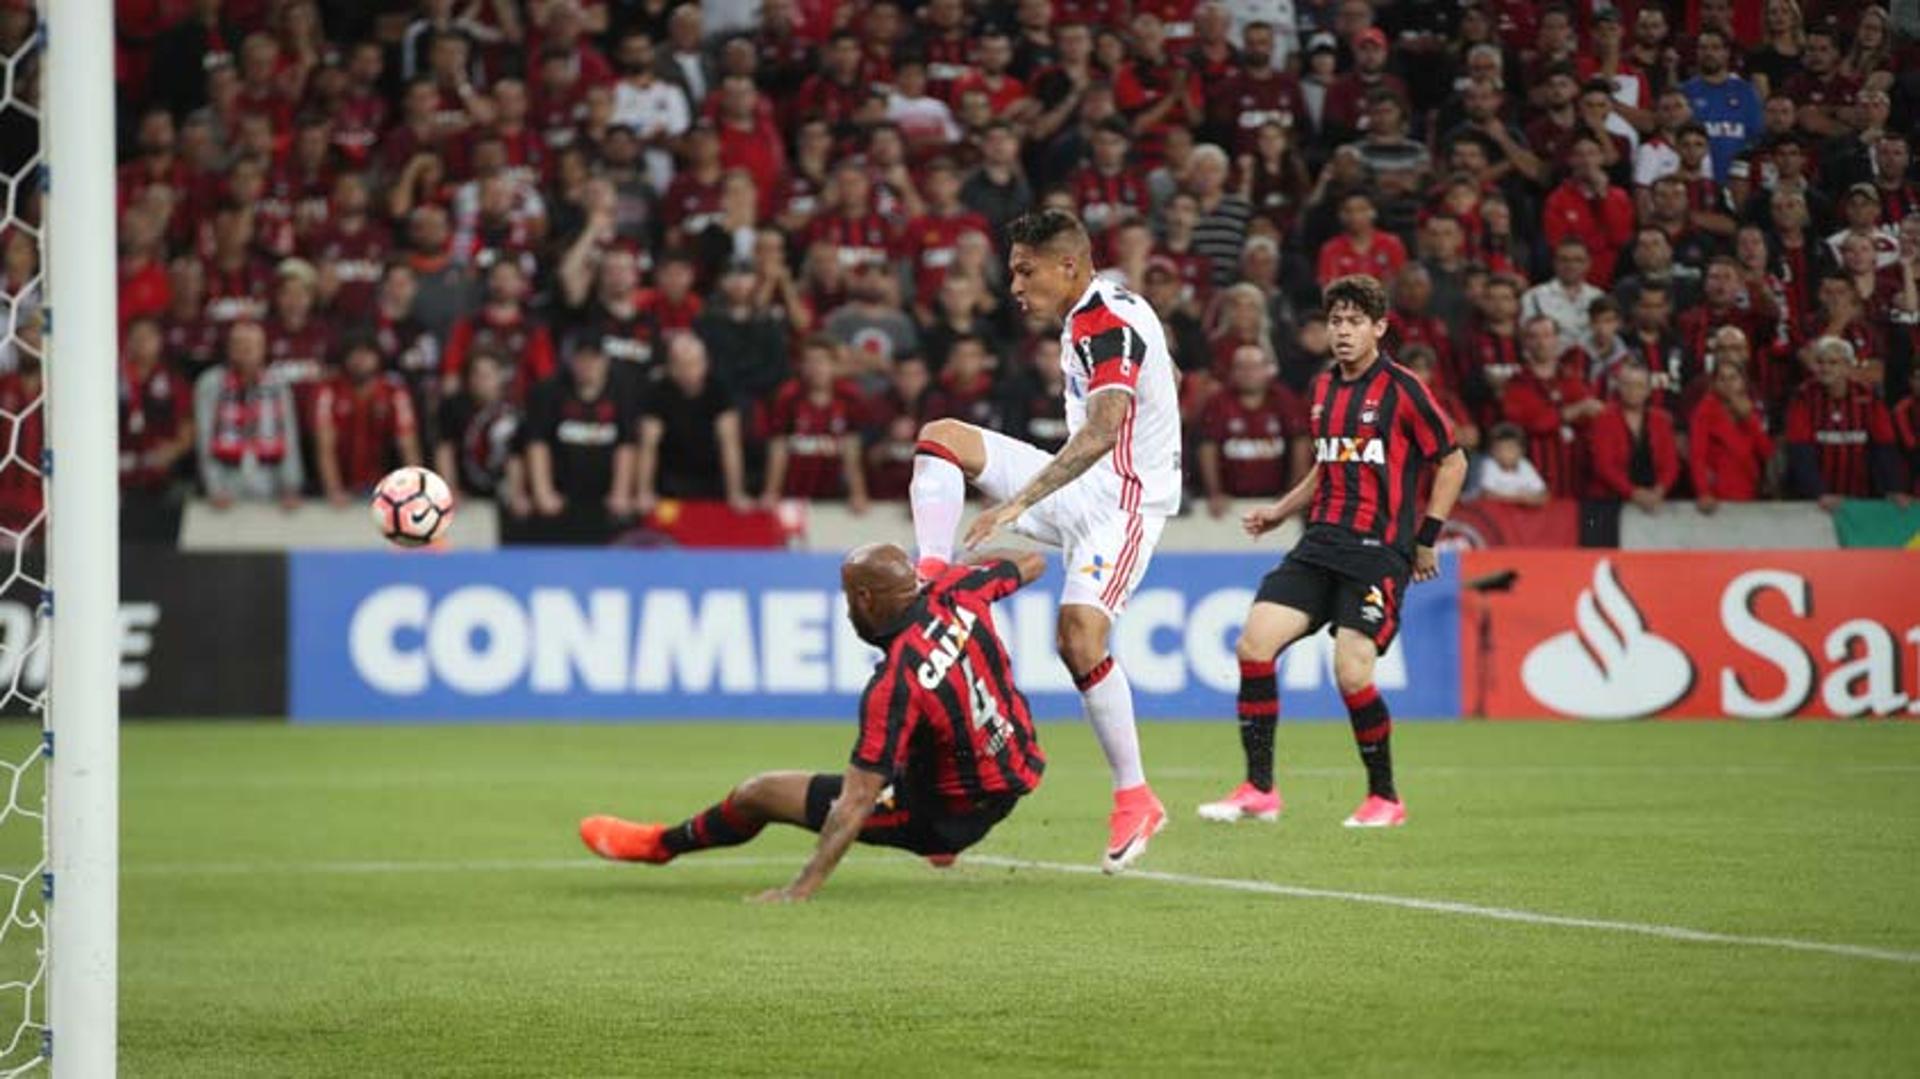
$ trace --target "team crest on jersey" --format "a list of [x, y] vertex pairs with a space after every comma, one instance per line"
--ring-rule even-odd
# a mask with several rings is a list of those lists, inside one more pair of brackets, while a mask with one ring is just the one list
[[1316, 461], [1323, 463], [1346, 463], [1385, 464], [1384, 441], [1378, 438], [1322, 437], [1315, 439]]
[[1371, 424], [1376, 421], [1378, 414], [1376, 401], [1363, 401], [1363, 409], [1359, 418], [1363, 424]]

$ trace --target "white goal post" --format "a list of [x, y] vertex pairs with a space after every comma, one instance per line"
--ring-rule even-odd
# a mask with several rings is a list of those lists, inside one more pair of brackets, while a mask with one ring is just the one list
[[49, 925], [48, 1054], [58, 1079], [112, 1076], [116, 1069], [117, 1014], [119, 654], [117, 316], [113, 10], [110, 0], [42, 0], [46, 54], [42, 99], [42, 145], [48, 172], [46, 231], [47, 328], [48, 566], [51, 597], [47, 905]]

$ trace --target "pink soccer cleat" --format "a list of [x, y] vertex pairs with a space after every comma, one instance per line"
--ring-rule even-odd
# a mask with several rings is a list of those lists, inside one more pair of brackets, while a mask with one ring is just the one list
[[1102, 862], [1103, 873], [1114, 874], [1123, 871], [1146, 852], [1149, 839], [1165, 826], [1167, 819], [1164, 807], [1145, 783], [1115, 792], [1114, 808], [1109, 818], [1110, 840]]
[[1277, 789], [1263, 792], [1249, 782], [1243, 782], [1224, 799], [1199, 805], [1198, 812], [1203, 819], [1218, 822], [1232, 822], [1244, 820], [1277, 821], [1284, 809], [1284, 803]]
[[1402, 802], [1369, 795], [1363, 802], [1343, 823], [1347, 828], [1376, 828], [1397, 827], [1405, 824], [1407, 815]]
[[919, 559], [916, 565], [916, 576], [919, 582], [924, 585], [936, 580], [948, 571], [950, 564], [947, 560], [932, 556], [927, 556]]

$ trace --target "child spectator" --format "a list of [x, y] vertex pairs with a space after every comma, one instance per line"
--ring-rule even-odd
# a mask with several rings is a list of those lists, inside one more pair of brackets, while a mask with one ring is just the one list
[[1542, 506], [1549, 500], [1549, 492], [1546, 483], [1526, 455], [1527, 434], [1513, 423], [1501, 423], [1494, 427], [1489, 437], [1487, 454], [1480, 458], [1473, 488], [1475, 498], [1528, 506]]

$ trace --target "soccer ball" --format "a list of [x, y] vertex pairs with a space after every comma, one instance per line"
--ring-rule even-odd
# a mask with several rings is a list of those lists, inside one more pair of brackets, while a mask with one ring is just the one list
[[414, 547], [428, 545], [446, 533], [453, 517], [454, 499], [447, 483], [436, 473], [426, 468], [409, 466], [392, 471], [376, 486], [369, 509], [376, 527], [385, 538], [396, 545]]

